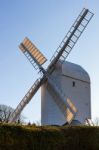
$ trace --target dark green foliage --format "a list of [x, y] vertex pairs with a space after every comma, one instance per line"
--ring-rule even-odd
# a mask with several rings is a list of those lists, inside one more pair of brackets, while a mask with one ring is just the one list
[[68, 127], [64, 127], [46, 126], [29, 126], [14, 125], [8, 124], [0, 124], [0, 150], [99, 150], [99, 127], [90, 127], [84, 126]]

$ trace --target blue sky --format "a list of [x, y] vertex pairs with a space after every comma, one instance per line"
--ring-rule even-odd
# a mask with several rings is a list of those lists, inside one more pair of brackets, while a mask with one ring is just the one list
[[[47, 58], [49, 60], [65, 35], [76, 18], [82, 9], [84, 7], [88, 8], [95, 14], [94, 17], [72, 51], [67, 60], [80, 65], [84, 67], [88, 72], [90, 76], [91, 80], [91, 90], [92, 112], [92, 118], [99, 117], [99, 108], [98, 110], [99, 102], [99, 98], [98, 94], [99, 86], [99, 68], [98, 70], [99, 62], [99, 37], [98, 39], [99, 33], [99, 1], [97, 0], [49, 0], [51, 1], [45, 0], [4, 0], [0, 0], [0, 60], [0, 104], [5, 104], [15, 108], [30, 87], [37, 78], [37, 73], [19, 49], [18, 46], [25, 36], [29, 37], [31, 41], [33, 41], [36, 45], [42, 52]], [[26, 118], [32, 122], [40, 121], [40, 90], [34, 97], [27, 107], [24, 109], [23, 114]]]

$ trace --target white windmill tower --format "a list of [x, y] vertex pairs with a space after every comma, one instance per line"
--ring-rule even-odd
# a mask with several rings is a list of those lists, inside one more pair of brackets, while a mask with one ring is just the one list
[[93, 14], [89, 10], [84, 8], [81, 12], [76, 20], [64, 38], [56, 51], [53, 56], [51, 60], [51, 62], [46, 70], [41, 66], [46, 62], [47, 59], [44, 56], [31, 41], [27, 38], [25, 38], [23, 42], [19, 46], [21, 50], [28, 59], [35, 69], [39, 69], [39, 71], [43, 73], [42, 74], [40, 78], [35, 81], [35, 82], [24, 97], [23, 98], [9, 118], [9, 122], [13, 122], [17, 120], [18, 117], [24, 108], [30, 101], [36, 93], [41, 86], [41, 124], [56, 124], [61, 125], [67, 122], [69, 124], [73, 122], [74, 120], [84, 124], [85, 118], [89, 118], [91, 117], [90, 104], [90, 80], [86, 71], [79, 66], [68, 62], [65, 62], [65, 60], [71, 51], [77, 41], [93, 16]]

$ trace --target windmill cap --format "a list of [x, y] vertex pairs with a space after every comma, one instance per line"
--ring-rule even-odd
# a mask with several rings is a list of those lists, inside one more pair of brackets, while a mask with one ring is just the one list
[[67, 62], [67, 61], [63, 63], [62, 68], [62, 75], [63, 75], [79, 80], [84, 81], [90, 83], [90, 78], [88, 74], [85, 69], [84, 69], [79, 65], [69, 62]]

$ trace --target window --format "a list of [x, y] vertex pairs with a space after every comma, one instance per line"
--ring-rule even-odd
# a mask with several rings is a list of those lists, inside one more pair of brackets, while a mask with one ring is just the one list
[[75, 81], [73, 81], [72, 84], [73, 87], [75, 87]]

